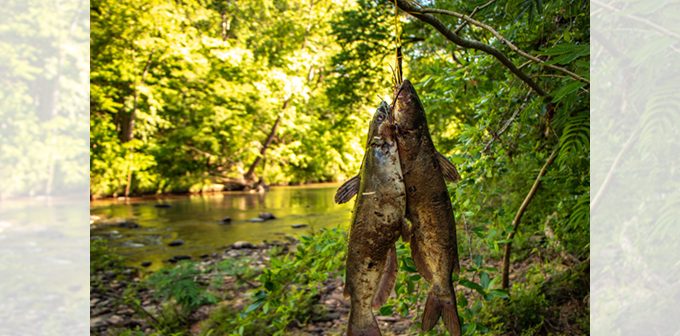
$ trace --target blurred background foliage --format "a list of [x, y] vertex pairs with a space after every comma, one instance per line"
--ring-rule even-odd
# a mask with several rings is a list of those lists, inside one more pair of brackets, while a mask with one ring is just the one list
[[[83, 15], [83, 9], [77, 1], [65, 3], [46, 3], [42, 1], [12, 1], [3, 2], [0, 14], [3, 18], [0, 28], [0, 47], [3, 51], [0, 56], [0, 142], [0, 180], [4, 182], [0, 192], [0, 199], [5, 198], [59, 193], [66, 194], [82, 190], [87, 182], [87, 125], [84, 121], [87, 117], [87, 99], [88, 53], [82, 46], [88, 40], [87, 15]], [[42, 18], [39, 22], [36, 17]]]
[[[271, 144], [254, 172], [268, 183], [279, 184], [343, 180], [358, 169], [362, 153], [362, 132], [378, 95], [389, 93], [387, 68], [381, 61], [390, 50], [370, 48], [365, 42], [358, 49], [339, 36], [351, 35], [349, 26], [339, 26], [334, 22], [348, 6], [331, 1], [255, 1], [240, 3], [228, 1], [125, 1], [92, 1], [91, 26], [91, 194], [97, 196], [123, 194], [130, 183], [129, 194], [199, 191], [228, 179], [244, 177], [275, 126]], [[370, 36], [387, 46], [382, 36]], [[348, 79], [346, 69], [353, 69]]]

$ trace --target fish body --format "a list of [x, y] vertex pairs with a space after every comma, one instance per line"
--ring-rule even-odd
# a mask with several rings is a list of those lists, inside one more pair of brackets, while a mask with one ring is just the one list
[[346, 269], [346, 293], [351, 297], [351, 306], [347, 336], [377, 336], [381, 334], [372, 311], [373, 306], [384, 302], [394, 284], [396, 277], [396, 262], [395, 243], [400, 234], [406, 207], [405, 192], [396, 142], [393, 131], [393, 126], [389, 121], [389, 106], [383, 102], [374, 116], [369, 129], [366, 152], [363, 161], [360, 175], [351, 183], [359, 187], [349, 237], [349, 244]]
[[432, 329], [441, 315], [451, 335], [460, 335], [461, 331], [452, 279], [452, 271], [459, 271], [458, 251], [453, 210], [445, 182], [441, 156], [435, 149], [429, 131], [423, 107], [413, 86], [407, 79], [398, 90], [393, 113], [398, 132], [397, 141], [400, 160], [407, 198], [406, 217], [411, 225], [408, 238], [417, 270], [430, 285], [430, 289], [424, 310], [422, 328], [426, 331]]

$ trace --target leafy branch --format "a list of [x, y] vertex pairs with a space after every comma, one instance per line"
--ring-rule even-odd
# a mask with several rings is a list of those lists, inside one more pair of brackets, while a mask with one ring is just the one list
[[523, 81], [537, 93], [541, 96], [549, 96], [544, 90], [538, 86], [536, 82], [514, 65], [503, 53], [489, 45], [480, 42], [475, 40], [470, 40], [462, 38], [450, 30], [438, 19], [432, 15], [424, 11], [427, 9], [419, 8], [408, 0], [396, 0], [397, 6], [414, 17], [430, 25], [436, 29], [450, 41], [464, 48], [473, 49], [487, 53], [493, 56], [513, 73]]
[[512, 50], [524, 57], [547, 68], [559, 71], [564, 73], [575, 79], [590, 84], [589, 80], [565, 68], [548, 63], [545, 61], [522, 50], [515, 45], [492, 27], [482, 22], [476, 20], [469, 16], [453, 11], [434, 8], [422, 8], [419, 13], [428, 13], [448, 15], [464, 20], [469, 23], [487, 30], [500, 41], [508, 46]]

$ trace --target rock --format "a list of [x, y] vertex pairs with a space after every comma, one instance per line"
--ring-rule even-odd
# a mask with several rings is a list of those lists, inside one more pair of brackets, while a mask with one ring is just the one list
[[222, 219], [221, 222], [223, 224], [227, 224], [231, 223], [232, 219], [230, 217], [226, 217]]
[[145, 245], [140, 243], [128, 241], [122, 243], [122, 246], [127, 247], [133, 248], [137, 248], [144, 247]]
[[184, 241], [180, 239], [176, 239], [178, 240], [174, 240], [169, 243], [168, 246], [174, 247], [183, 245], [184, 243]]
[[109, 315], [101, 315], [103, 316], [98, 316], [90, 319], [90, 327], [93, 328], [98, 328], [106, 326], [107, 322], [107, 319], [111, 316]]
[[272, 220], [277, 218], [271, 213], [266, 212], [264, 213], [260, 213], [258, 217], [264, 220]]
[[204, 254], [199, 257], [202, 259], [208, 259], [210, 256], [211, 255], [205, 254]]
[[251, 243], [246, 241], [238, 241], [233, 244], [232, 243], [232, 248], [237, 249], [251, 249], [256, 247]]
[[155, 204], [154, 207], [159, 208], [170, 208], [171, 206], [170, 204], [162, 203], [160, 204]]
[[295, 229], [296, 229], [308, 227], [308, 225], [306, 224], [294, 224], [290, 226]]
[[258, 217], [256, 217], [254, 218], [248, 219], [249, 222], [263, 222], [266, 220]]
[[145, 261], [141, 263], [141, 266], [144, 267], [148, 267], [152, 265], [152, 262], [150, 261]]
[[118, 227], [130, 229], [135, 229], [140, 227], [141, 226], [137, 223], [133, 221], [130, 221], [126, 220], [118, 223]]
[[182, 260], [190, 260], [191, 258], [191, 256], [185, 255], [178, 255], [171, 257], [168, 261], [171, 263], [175, 263]]
[[120, 316], [116, 315], [112, 315], [107, 319], [107, 323], [111, 325], [119, 325], [123, 323], [124, 319]]

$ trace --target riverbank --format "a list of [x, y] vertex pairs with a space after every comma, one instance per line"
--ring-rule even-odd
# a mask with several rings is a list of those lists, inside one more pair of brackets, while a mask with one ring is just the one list
[[292, 187], [299, 188], [315, 188], [336, 187], [342, 184], [340, 181], [329, 181], [325, 182], [318, 182], [302, 183], [298, 184], [290, 183], [283, 184], [283, 183], [267, 185], [266, 188], [248, 189], [230, 189], [218, 184], [197, 190], [188, 189], [184, 190], [179, 190], [157, 193], [133, 193], [129, 196], [109, 195], [98, 195], [90, 194], [90, 201], [92, 205], [100, 204], [104, 204], [108, 202], [133, 202], [169, 199], [183, 197], [188, 195], [193, 196], [221, 194], [232, 195], [252, 195], [263, 194], [267, 192], [272, 188]]
[[[194, 277], [187, 279], [181, 274], [178, 281], [190, 280], [206, 292], [219, 293], [220, 300], [209, 300], [193, 308], [182, 315], [181, 298], [162, 298], [163, 288], [155, 287], [153, 278], [162, 272], [146, 272], [142, 269], [122, 266], [116, 256], [94, 255], [97, 259], [114, 260], [104, 268], [95, 269], [91, 276], [92, 285], [90, 306], [91, 312], [91, 335], [160, 335], [170, 327], [177, 330], [185, 329], [185, 335], [203, 335], [215, 327], [215, 316], [223, 316], [225, 311], [242, 312], [249, 310], [252, 291], [263, 285], [259, 280], [272, 258], [286, 256], [297, 248], [299, 241], [291, 240], [285, 243], [265, 243], [256, 245], [245, 242], [234, 244], [223, 251], [204, 256], [199, 260], [180, 261], [173, 269], [192, 269], [198, 272], [186, 272]], [[343, 279], [337, 273], [322, 281], [317, 293], [313, 294], [308, 317], [303, 320], [294, 320], [287, 328], [287, 335], [341, 335], [345, 329], [349, 311], [349, 300], [343, 296]], [[404, 335], [412, 324], [411, 319], [395, 314], [387, 316], [377, 316], [385, 335]], [[202, 295], [199, 291], [192, 293], [197, 299]]]
[[[331, 229], [285, 242], [254, 244], [242, 242], [192, 260], [180, 260], [154, 272], [124, 266], [124, 260], [108, 247], [105, 240], [93, 240], [91, 254], [91, 335], [202, 335], [288, 335], [342, 335], [347, 325], [349, 302], [343, 295], [343, 279], [346, 245], [346, 231]], [[513, 286], [510, 293], [498, 288], [499, 259], [461, 259], [462, 272], [456, 286], [459, 312], [466, 334], [518, 335], [528, 331], [532, 334], [588, 334], [588, 262], [565, 259], [556, 253], [542, 256], [528, 254], [514, 263], [510, 277]], [[399, 269], [395, 290], [386, 305], [374, 311], [384, 335], [419, 335], [419, 321], [428, 287], [415, 270], [408, 246], [400, 242], [397, 246]], [[430, 335], [442, 334], [440, 323]]]

